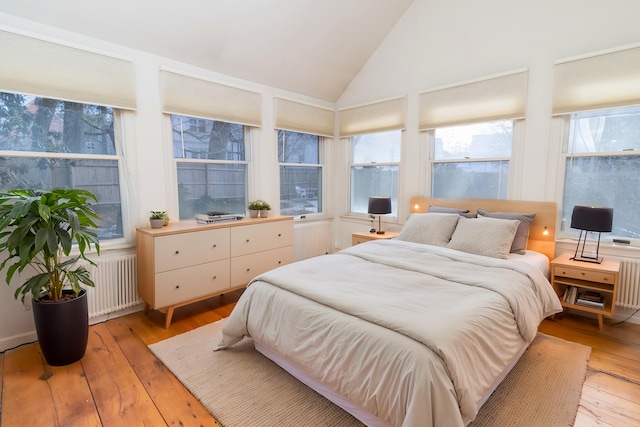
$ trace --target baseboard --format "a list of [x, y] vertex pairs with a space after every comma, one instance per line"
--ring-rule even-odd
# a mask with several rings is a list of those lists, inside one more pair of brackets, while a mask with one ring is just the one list
[[120, 310], [111, 313], [90, 318], [89, 320], [90, 326], [95, 324], [104, 322], [109, 320], [127, 315], [133, 313], [141, 311], [144, 309], [144, 303], [137, 305]]
[[27, 344], [33, 343], [37, 341], [37, 336], [35, 330], [34, 331], [23, 334], [13, 336], [0, 339], [0, 352], [2, 352], [13, 349], [22, 345]]

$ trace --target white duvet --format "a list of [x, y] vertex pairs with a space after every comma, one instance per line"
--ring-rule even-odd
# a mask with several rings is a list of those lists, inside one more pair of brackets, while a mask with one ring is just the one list
[[358, 245], [332, 255], [313, 258], [281, 267], [258, 277], [248, 286], [225, 324], [219, 349], [231, 346], [245, 336], [249, 336], [299, 366], [308, 374], [392, 426], [463, 426], [473, 420], [483, 399], [506, 368], [534, 338], [541, 320], [561, 310], [560, 302], [547, 280], [540, 271], [524, 263], [483, 257], [443, 248], [393, 240], [381, 240]]

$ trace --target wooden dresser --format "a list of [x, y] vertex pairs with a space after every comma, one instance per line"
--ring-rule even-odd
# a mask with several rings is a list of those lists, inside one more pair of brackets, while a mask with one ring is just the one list
[[166, 311], [165, 327], [169, 327], [175, 308], [244, 287], [253, 278], [262, 273], [293, 261], [293, 217], [274, 216], [266, 218], [248, 218], [238, 221], [214, 224], [199, 224], [195, 221], [180, 221], [159, 229], [143, 228], [137, 230], [137, 287], [139, 295], [145, 302], [145, 313], [152, 309]]

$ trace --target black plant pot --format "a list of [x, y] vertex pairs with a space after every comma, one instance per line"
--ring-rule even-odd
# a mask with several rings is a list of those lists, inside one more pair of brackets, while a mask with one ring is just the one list
[[[77, 298], [60, 302], [54, 302], [32, 301], [33, 312], [38, 340], [43, 354], [47, 362], [53, 366], [64, 366], [80, 360], [84, 355], [87, 346], [89, 329], [87, 295], [86, 290], [82, 289]], [[64, 291], [64, 293], [72, 293], [72, 291]]]

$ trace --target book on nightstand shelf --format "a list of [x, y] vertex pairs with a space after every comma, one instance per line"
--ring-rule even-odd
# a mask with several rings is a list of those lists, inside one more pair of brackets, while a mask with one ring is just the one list
[[576, 302], [578, 288], [573, 286], [570, 286], [566, 288], [564, 295], [563, 300], [568, 303], [573, 304]]
[[599, 292], [595, 291], [586, 291], [577, 298], [576, 303], [577, 304], [586, 306], [600, 309], [604, 309], [604, 299]]

